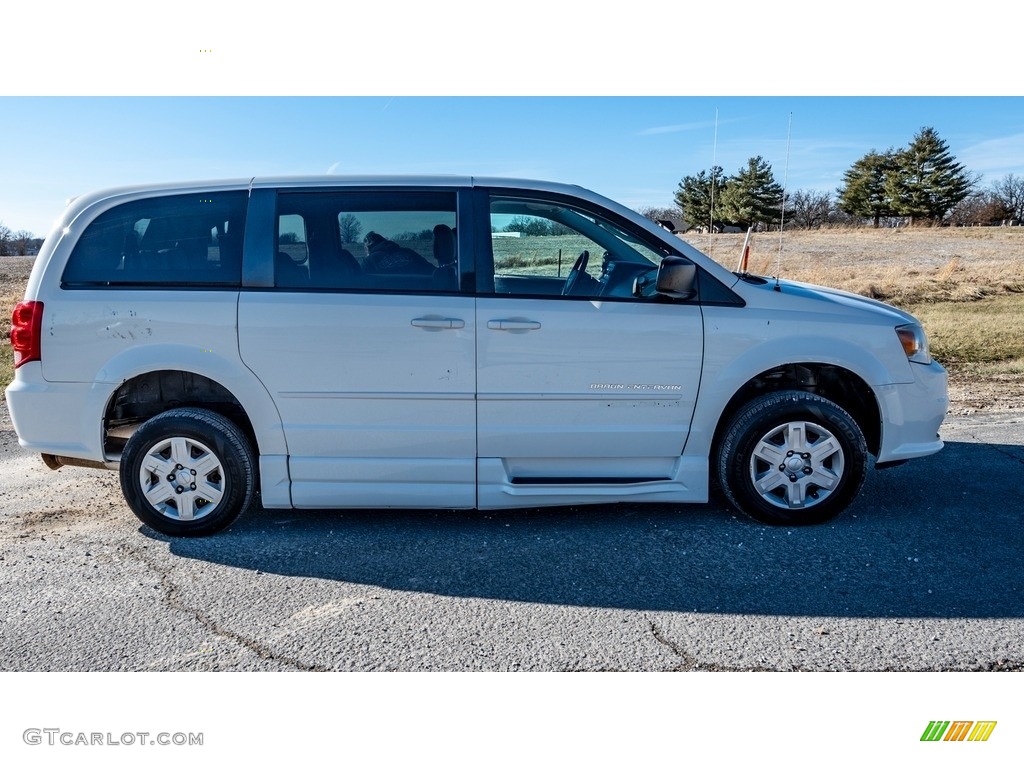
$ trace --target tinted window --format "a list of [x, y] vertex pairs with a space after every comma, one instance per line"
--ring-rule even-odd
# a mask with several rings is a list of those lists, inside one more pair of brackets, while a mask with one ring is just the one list
[[69, 286], [123, 285], [140, 286], [238, 286], [240, 282], [242, 239], [248, 192], [244, 191], [158, 197], [126, 203], [103, 213], [88, 226], [72, 252], [63, 277], [63, 284]]
[[633, 299], [635, 280], [653, 273], [663, 254], [604, 217], [561, 202], [530, 198], [493, 196], [490, 205], [491, 245], [494, 269], [494, 293], [515, 295], [603, 297]]
[[278, 199], [278, 222], [275, 261], [275, 285], [285, 288], [369, 291], [446, 292], [458, 290], [455, 194], [447, 192], [369, 192], [282, 193]]

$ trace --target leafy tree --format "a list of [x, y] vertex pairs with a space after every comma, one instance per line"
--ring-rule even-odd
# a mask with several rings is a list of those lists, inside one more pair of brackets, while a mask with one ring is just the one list
[[1000, 200], [1009, 213], [1008, 218], [1012, 218], [1018, 221], [1024, 221], [1024, 178], [1016, 177], [1012, 174], [1009, 174], [993, 185], [993, 192]]
[[688, 225], [696, 226], [712, 226], [722, 220], [716, 216], [712, 222], [712, 208], [714, 204], [716, 214], [722, 192], [726, 184], [723, 168], [714, 165], [709, 171], [701, 170], [698, 174], [684, 177], [679, 183], [674, 199]]
[[779, 222], [783, 197], [783, 187], [776, 182], [770, 164], [760, 156], [749, 158], [746, 166], [740, 168], [736, 174], [729, 178], [721, 195], [720, 206], [721, 217], [745, 229], [756, 224], [768, 226]]
[[844, 173], [843, 184], [837, 191], [839, 210], [850, 215], [872, 220], [875, 228], [879, 227], [881, 218], [893, 215], [893, 209], [887, 189], [887, 180], [895, 169], [895, 152], [891, 149], [884, 153], [879, 153], [873, 150], [857, 161]]
[[895, 213], [910, 218], [911, 226], [919, 219], [930, 219], [937, 222], [942, 220], [954, 207], [971, 193], [975, 184], [963, 166], [955, 160], [946, 143], [933, 128], [927, 127], [921, 129], [907, 148], [895, 153], [895, 172], [888, 175], [886, 181], [886, 191]]
[[819, 228], [829, 221], [833, 208], [830, 192], [823, 192], [797, 190], [792, 195], [790, 202], [791, 208], [787, 210], [788, 220], [798, 227], [806, 229]]

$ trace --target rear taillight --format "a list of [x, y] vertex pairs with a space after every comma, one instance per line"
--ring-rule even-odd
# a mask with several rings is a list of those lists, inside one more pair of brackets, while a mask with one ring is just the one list
[[15, 306], [12, 316], [12, 328], [10, 337], [14, 355], [14, 367], [17, 368], [23, 364], [28, 362], [41, 360], [41, 335], [43, 308], [43, 303], [38, 301], [24, 301]]

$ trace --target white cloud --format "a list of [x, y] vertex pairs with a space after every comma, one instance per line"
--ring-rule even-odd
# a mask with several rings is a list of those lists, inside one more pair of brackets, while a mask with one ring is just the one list
[[983, 173], [994, 178], [999, 178], [1009, 173], [1020, 174], [1024, 171], [1024, 132], [1012, 135], [983, 141], [966, 148], [956, 154], [956, 159], [970, 171]]
[[661, 126], [657, 126], [640, 130], [636, 135], [655, 135], [680, 132], [696, 130], [704, 130], [714, 127], [714, 121], [702, 121], [698, 122]]

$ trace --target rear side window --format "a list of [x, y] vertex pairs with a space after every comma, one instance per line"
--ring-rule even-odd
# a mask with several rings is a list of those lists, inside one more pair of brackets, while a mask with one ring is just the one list
[[123, 286], [144, 287], [236, 287], [240, 285], [242, 242], [248, 193], [240, 191], [158, 197], [126, 203], [105, 212], [90, 223], [74, 248], [64, 272], [62, 285], [67, 287]]
[[456, 199], [454, 191], [395, 191], [285, 192], [279, 195], [275, 260], [275, 286], [286, 289], [383, 292], [440, 293], [458, 291], [458, 256], [456, 244]]

